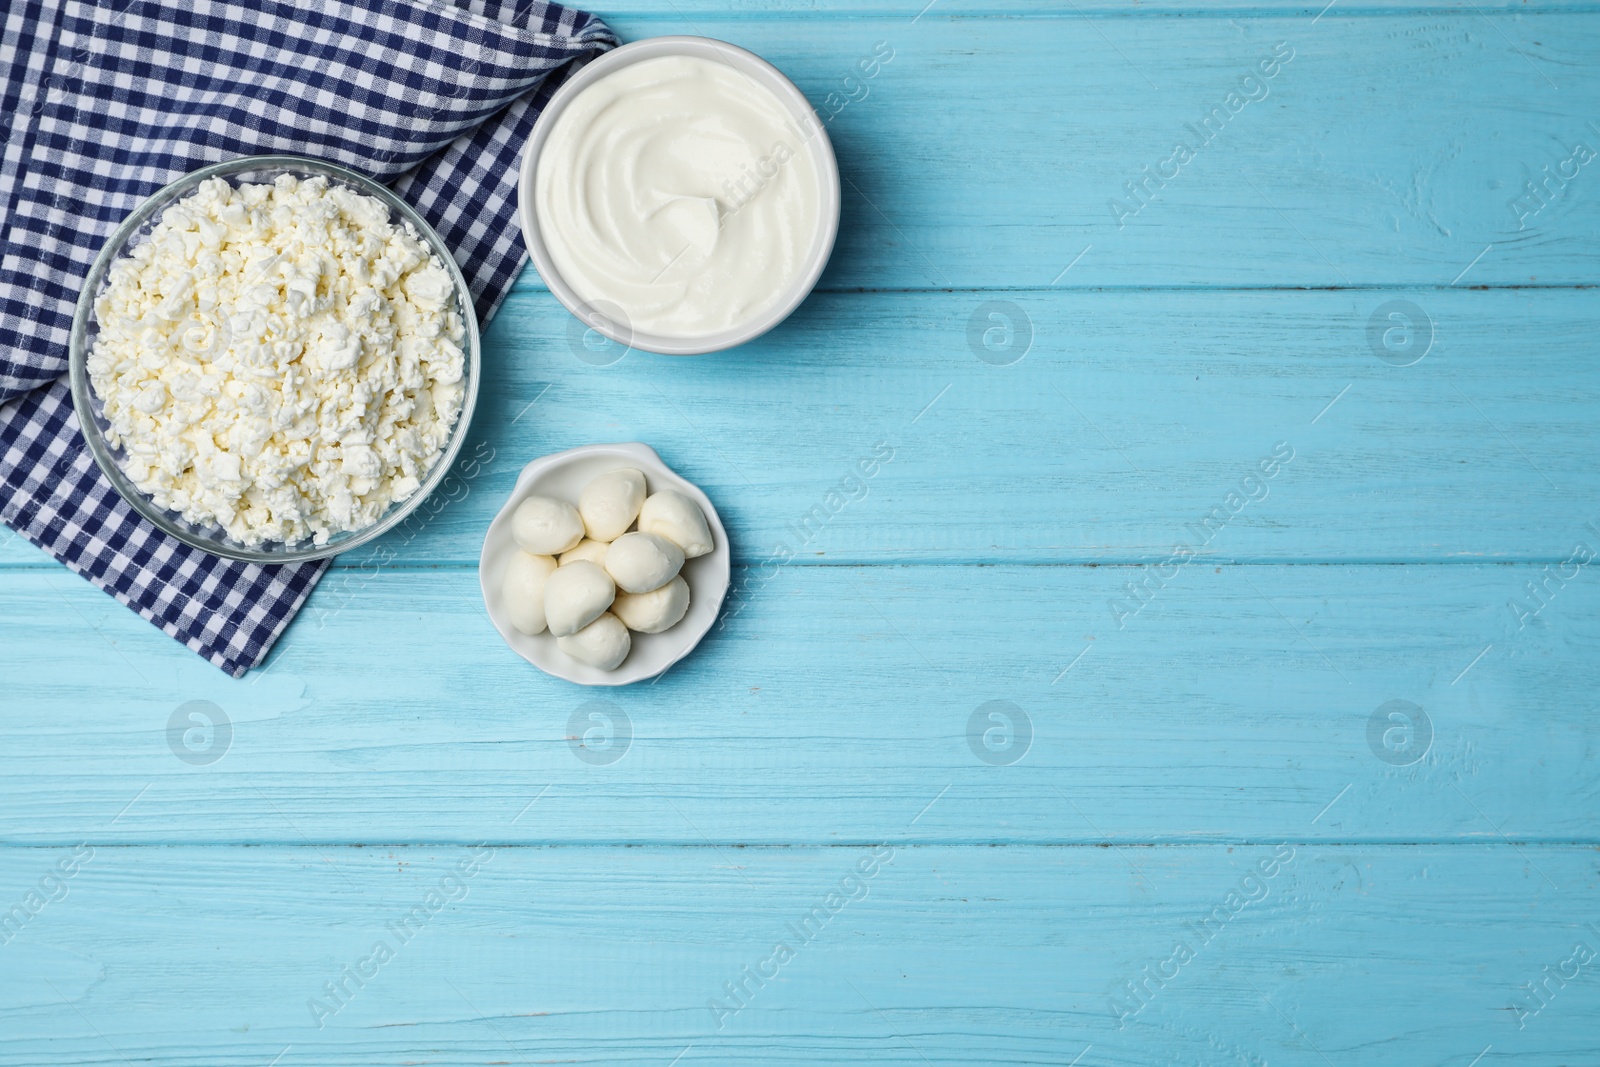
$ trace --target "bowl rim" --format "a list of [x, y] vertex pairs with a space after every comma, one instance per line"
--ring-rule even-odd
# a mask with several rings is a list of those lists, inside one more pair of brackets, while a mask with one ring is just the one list
[[[721, 617], [722, 608], [732, 584], [732, 547], [725, 527], [711, 498], [696, 484], [677, 472], [650, 446], [639, 441], [584, 445], [536, 458], [523, 466], [506, 500], [486, 529], [478, 563], [479, 586], [486, 617], [510, 650], [546, 675], [584, 687], [618, 687], [661, 676], [695, 650]], [[555, 639], [546, 631], [534, 636], [521, 635], [493, 607], [499, 596], [491, 590], [491, 566], [509, 542], [509, 551], [518, 551], [509, 531], [515, 507], [532, 492], [533, 484], [553, 470], [592, 457], [608, 457], [638, 465], [649, 480], [667, 480], [670, 488], [683, 492], [702, 509], [713, 537], [713, 552], [685, 562], [685, 568], [702, 560], [718, 572], [707, 576], [714, 585], [714, 606], [697, 629], [682, 630], [682, 644], [657, 669], [633, 660], [633, 654], [614, 671], [604, 671], [572, 660], [541, 662], [519, 645], [531, 640], [553, 648]], [[498, 584], [504, 572], [496, 571], [492, 580]]]
[[[539, 116], [525, 146], [518, 186], [518, 214], [531, 261], [544, 283], [569, 312], [602, 335], [626, 347], [666, 355], [701, 355], [733, 348], [760, 337], [787, 319], [814, 289], [832, 255], [837, 238], [842, 204], [841, 180], [836, 157], [825, 127], [807, 98], [780, 69], [754, 53], [719, 39], [694, 35], [664, 35], [628, 43], [606, 53], [584, 66], [558, 88]], [[809, 146], [819, 173], [820, 223], [805, 268], [789, 294], [760, 317], [738, 327], [702, 337], [664, 337], [614, 322], [602, 307], [607, 301], [584, 302], [555, 268], [539, 228], [534, 191], [539, 155], [561, 113], [587, 86], [628, 65], [666, 56], [691, 56], [717, 59], [764, 84], [787, 107]]]
[[[69, 377], [74, 409], [89, 450], [107, 479], [132, 509], [156, 528], [188, 546], [227, 560], [274, 565], [327, 559], [370, 542], [405, 521], [444, 480], [464, 444], [475, 409], [481, 374], [481, 337], [470, 286], [449, 247], [420, 213], [386, 185], [345, 166], [310, 157], [276, 153], [238, 157], [210, 164], [176, 178], [145, 198], [106, 238], [83, 283], [75, 309], [69, 342]], [[88, 331], [104, 276], [142, 226], [176, 200], [210, 178], [270, 170], [336, 179], [380, 200], [414, 227], [451, 276], [467, 333], [467, 387], [449, 441], [412, 496], [369, 525], [318, 547], [308, 540], [279, 548], [260, 548], [204, 537], [194, 532], [199, 526], [159, 507], [124, 474], [103, 435], [87, 373]]]

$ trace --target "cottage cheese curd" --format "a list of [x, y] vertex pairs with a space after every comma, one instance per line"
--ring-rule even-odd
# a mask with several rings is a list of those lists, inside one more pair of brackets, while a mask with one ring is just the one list
[[745, 325], [762, 316], [799, 283], [822, 219], [822, 192], [810, 144], [776, 94], [728, 64], [693, 56], [665, 56], [629, 64], [586, 87], [560, 112], [539, 154], [534, 179], [534, 202], [542, 238], [557, 271], [583, 302], [620, 307], [630, 329], [671, 338], [700, 338]]
[[232, 185], [217, 177], [167, 209], [149, 237], [111, 267], [95, 306], [99, 334], [86, 362], [90, 380], [103, 405], [109, 443], [123, 449], [122, 468], [156, 504], [198, 524], [217, 523], [244, 545], [312, 539], [316, 544], [377, 521], [391, 504], [412, 496], [445, 447], [464, 400], [464, 328], [451, 275], [409, 224], [395, 225], [384, 202], [319, 178], [284, 176], [269, 184]]

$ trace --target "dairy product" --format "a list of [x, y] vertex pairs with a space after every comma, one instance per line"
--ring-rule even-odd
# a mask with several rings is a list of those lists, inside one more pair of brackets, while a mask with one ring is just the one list
[[680, 574], [659, 588], [641, 593], [618, 592], [610, 610], [632, 631], [649, 634], [658, 633], [670, 628], [683, 618], [690, 604], [690, 589]]
[[627, 328], [671, 338], [700, 338], [749, 323], [770, 309], [799, 282], [821, 220], [822, 196], [811, 148], [783, 102], [765, 86], [726, 63], [693, 56], [665, 56], [626, 65], [581, 90], [556, 117], [536, 163], [534, 201], [542, 239], [559, 274], [584, 302], [620, 307]]
[[685, 557], [681, 549], [671, 541], [654, 534], [635, 532], [622, 535], [607, 548], [604, 567], [619, 588], [631, 593], [641, 593], [656, 589], [672, 580], [680, 571]]
[[551, 634], [558, 638], [571, 635], [591, 623], [609, 608], [614, 598], [616, 587], [611, 577], [600, 566], [585, 560], [580, 560], [559, 567], [546, 578], [544, 587], [546, 621]]
[[626, 532], [636, 519], [645, 497], [646, 482], [643, 473], [636, 469], [621, 468], [601, 475], [589, 482], [579, 495], [578, 508], [589, 538], [603, 542], [611, 542]]
[[557, 569], [557, 561], [549, 556], [519, 552], [515, 553], [507, 566], [502, 585], [502, 595], [509, 619], [514, 628], [527, 635], [537, 635], [546, 629], [544, 601], [544, 584], [549, 575]]
[[628, 630], [615, 615], [605, 612], [577, 632], [557, 639], [557, 647], [571, 658], [602, 670], [613, 670], [622, 663], [631, 649], [631, 638]]
[[103, 404], [109, 443], [124, 450], [120, 465], [140, 492], [195, 524], [217, 523], [244, 545], [311, 539], [321, 545], [336, 533], [367, 527], [416, 491], [447, 445], [464, 400], [465, 331], [451, 275], [409, 224], [394, 224], [387, 204], [319, 177], [303, 180], [285, 174], [271, 184], [233, 185], [217, 177], [166, 209], [147, 238], [112, 266], [94, 308], [99, 332], [86, 364], [91, 385]]
[[696, 503], [675, 490], [664, 489], [648, 497], [642, 506], [638, 519], [640, 531], [659, 535], [672, 541], [681, 548], [686, 558], [695, 558], [711, 552], [714, 546], [709, 528], [703, 513]]
[[569, 503], [542, 496], [530, 496], [519, 505], [512, 517], [512, 537], [523, 550], [531, 553], [557, 555], [572, 549], [584, 538], [584, 525], [578, 511]]
[[[683, 574], [687, 544], [697, 555], [711, 552], [711, 535], [701, 508], [679, 492], [664, 489], [649, 497], [645, 474], [634, 468], [614, 468], [590, 479], [578, 494], [578, 507], [556, 497], [534, 494], [521, 498], [511, 512], [511, 535], [519, 550], [512, 551], [500, 578], [499, 619], [530, 638], [547, 632], [559, 650], [574, 660], [609, 671], [620, 665], [630, 653], [635, 634], [656, 635], [671, 629], [685, 618], [691, 605], [691, 588]], [[628, 530], [637, 516], [642, 525], [647, 512], [653, 516], [653, 525], [673, 534]]]
[[576, 546], [559, 555], [559, 564], [564, 565], [579, 560], [587, 560], [603, 567], [603, 560], [609, 543], [586, 538]]

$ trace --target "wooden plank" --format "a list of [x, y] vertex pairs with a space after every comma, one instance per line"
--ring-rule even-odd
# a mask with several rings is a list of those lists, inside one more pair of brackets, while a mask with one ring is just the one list
[[[1592, 101], [1600, 97], [1600, 20], [1593, 11], [1490, 14], [1482, 8], [1346, 14], [1238, 17], [1081, 17], [1069, 6], [1053, 7], [1046, 18], [971, 17], [935, 6], [913, 22], [920, 1], [894, 16], [762, 18], [706, 12], [606, 13], [626, 39], [688, 32], [723, 38], [762, 54], [790, 75], [825, 115], [847, 184], [839, 247], [822, 284], [834, 289], [1104, 286], [1303, 287], [1593, 284], [1600, 227], [1592, 166], [1572, 157], [1575, 144], [1600, 152]], [[868, 79], [856, 67], [882, 41], [895, 57]], [[1528, 180], [1550, 182], [1538, 199], [1524, 199]], [[1262, 81], [1257, 68], [1264, 59], [1277, 75]], [[1182, 140], [1194, 158], [1173, 152]]]
[[[368, 572], [388, 563], [476, 562], [484, 531], [525, 463], [546, 453], [595, 441], [644, 440], [713, 497], [741, 560], [756, 564], [782, 547], [804, 561], [1117, 562], [1158, 560], [1283, 442], [1295, 456], [1201, 553], [1210, 560], [1562, 560], [1587, 521], [1600, 520], [1600, 471], [1593, 462], [1593, 428], [1600, 420], [1600, 367], [1590, 356], [1600, 293], [1588, 290], [1493, 292], [819, 294], [773, 336], [732, 354], [687, 360], [633, 353], [608, 366], [586, 364], [567, 345], [568, 315], [545, 294], [516, 294], [489, 330], [477, 423], [456, 474], [416, 521], [340, 562]], [[1433, 345], [1421, 362], [1401, 368], [1379, 358], [1369, 341], [1369, 322], [1394, 299], [1421, 309]], [[1020, 312], [1014, 346], [1031, 330], [1031, 350], [1010, 366], [984, 362], [967, 342], [968, 323], [1000, 329]], [[5, 565], [38, 564], [40, 555], [19, 539], [0, 550]], [[882, 445], [894, 453], [869, 480], [858, 469]], [[981, 309], [998, 299], [1016, 307], [990, 323]]]
[[[579, 360], [564, 314], [528, 273], [489, 336], [483, 418], [435, 516], [340, 564], [265, 671], [235, 683], [0, 530], [0, 749], [0, 1065], [144, 1063], [225, 1067], [416, 1063], [882, 1063], [1568, 1065], [1600, 1060], [1600, 916], [1595, 749], [1596, 511], [1593, 251], [1600, 227], [1588, 166], [1537, 209], [1517, 188], [1581, 140], [1598, 147], [1600, 7], [1510, 0], [1084, 3], [1020, 12], [1013, 0], [650, 1], [609, 16], [626, 37], [706, 32], [762, 51], [827, 109], [848, 184], [844, 236], [820, 296], [767, 342], [710, 360]], [[540, 676], [500, 647], [476, 600], [476, 543], [523, 461], [576, 443], [642, 438], [714, 495], [733, 531], [741, 594], [701, 651], [657, 684], [598, 696]], [[1296, 56], [1150, 204], [1116, 225], [1107, 204], [1281, 40]], [[1369, 323], [1393, 299], [1421, 307], [1434, 343], [1415, 365], [1372, 345]], [[998, 300], [1024, 313], [1031, 350], [973, 348]], [[879, 40], [896, 56], [857, 92], [844, 79]], [[762, 985], [744, 977], [791, 935], [799, 951]], [[361, 983], [343, 978], [382, 937], [396, 952]], [[227, 729], [184, 733], [186, 713], [225, 712]]]
[[1485, 13], [1592, 13], [1600, 9], [1595, 3], [1557, 0], [1408, 0], [1340, 0], [1332, 6], [1325, 0], [1240, 0], [1212, 3], [1201, 0], [1078, 0], [1069, 5], [1027, 5], [1011, 0], [869, 0], [629, 0], [625, 12], [605, 3], [590, 7], [614, 25], [637, 17], [704, 17], [770, 20], [801, 18], [842, 20], [867, 16], [915, 21], [979, 17], [1005, 17], [1017, 20], [1081, 19], [1087, 16], [1103, 19], [1167, 18], [1199, 19], [1302, 18], [1306, 21], [1387, 15], [1440, 13], [1463, 14], [1479, 10]]
[[[10, 710], [0, 727], [10, 770], [0, 780], [0, 840], [8, 842], [377, 842], [498, 840], [541, 843], [1142, 842], [1305, 840], [1360, 841], [1595, 841], [1600, 795], [1590, 756], [1600, 736], [1593, 710], [1600, 660], [1578, 653], [1600, 640], [1600, 586], [1589, 567], [1480, 565], [1215, 567], [1199, 563], [1160, 570], [1110, 567], [806, 567], [739, 570], [742, 598], [694, 655], [659, 681], [601, 695], [544, 676], [505, 649], [483, 614], [474, 569], [390, 570], [340, 604], [325, 585], [264, 672], [234, 683], [85, 584], [39, 571], [1, 574], [0, 665]], [[201, 763], [183, 762], [168, 723], [191, 701], [212, 701], [232, 722], [231, 739], [192, 735]], [[1530, 604], [1527, 582], [1541, 583], [1545, 606], [1519, 624], [1508, 603]], [[1388, 716], [1409, 707], [1420, 728]]]
[[[1322, 1065], [1501, 1062], [1558, 1067], [1600, 1058], [1595, 962], [1568, 965], [1578, 944], [1597, 952], [1595, 850], [1557, 846], [1345, 847], [1265, 843], [1253, 847], [760, 849], [96, 848], [65, 889], [0, 950], [0, 1064], [232, 1067], [416, 1063], [750, 1064], [1047, 1064], [1105, 1067], [1158, 1063]], [[33, 888], [66, 850], [0, 849], [0, 877], [8, 902]], [[1140, 1011], [1125, 984], [1145, 981], [1145, 967], [1168, 974], [1150, 980]], [[1544, 981], [1548, 994], [1536, 1014], [1524, 983]], [[749, 993], [737, 1011], [723, 984], [743, 980]], [[323, 984], [341, 981], [348, 993], [332, 1001]], [[1193, 957], [1168, 965], [1182, 943]]]

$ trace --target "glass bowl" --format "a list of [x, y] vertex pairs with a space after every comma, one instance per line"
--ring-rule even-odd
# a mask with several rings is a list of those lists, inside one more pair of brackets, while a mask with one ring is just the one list
[[[345, 167], [307, 158], [282, 155], [266, 155], [235, 159], [201, 168], [164, 187], [141, 204], [110, 236], [90, 269], [76, 307], [69, 347], [69, 371], [74, 407], [89, 449], [110, 482], [134, 510], [163, 532], [188, 545], [228, 559], [267, 564], [282, 564], [330, 557], [366, 543], [403, 522], [443, 480], [465, 440], [475, 405], [480, 375], [480, 335], [466, 280], [451, 253], [427, 222], [389, 188]], [[155, 228], [164, 209], [194, 192], [202, 182], [218, 176], [234, 184], [269, 183], [284, 173], [303, 179], [317, 176], [384, 202], [391, 210], [391, 221], [407, 221], [449, 272], [466, 335], [462, 406], [447, 445], [409, 499], [393, 504], [377, 521], [365, 527], [333, 535], [320, 546], [308, 539], [295, 543], [269, 542], [249, 547], [233, 538], [218, 524], [197, 524], [158, 506], [133, 484], [120, 465], [122, 450], [108, 443], [102, 402], [89, 383], [86, 362], [98, 332], [94, 306], [112, 264], [129, 252]]]

